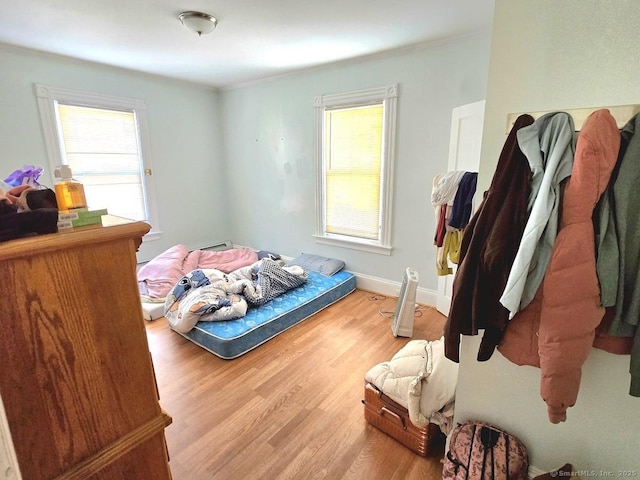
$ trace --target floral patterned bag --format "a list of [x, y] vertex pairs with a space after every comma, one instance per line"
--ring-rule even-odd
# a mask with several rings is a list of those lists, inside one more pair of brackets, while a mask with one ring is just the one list
[[523, 480], [527, 478], [528, 466], [528, 453], [526, 448], [518, 438], [498, 427], [485, 422], [477, 421], [468, 421], [457, 426], [451, 433], [449, 450], [444, 460], [443, 475], [443, 480]]

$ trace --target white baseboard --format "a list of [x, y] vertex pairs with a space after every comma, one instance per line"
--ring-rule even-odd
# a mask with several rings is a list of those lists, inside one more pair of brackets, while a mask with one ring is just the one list
[[536, 477], [545, 473], [549, 473], [546, 471], [544, 471], [530, 465], [528, 469], [528, 479], [532, 479]]
[[[396, 282], [381, 278], [355, 272], [351, 272], [356, 276], [357, 284], [357, 288], [385, 295], [387, 296], [398, 297], [401, 285], [401, 282]], [[428, 289], [418, 286], [416, 293], [416, 302], [421, 304], [435, 306], [437, 297], [437, 292], [433, 290]]]
[[[357, 288], [381, 294], [387, 296], [398, 297], [401, 285], [401, 282], [393, 281], [356, 272], [350, 271], [356, 276]], [[435, 306], [437, 301], [437, 291], [424, 288], [418, 285], [416, 293], [416, 302], [425, 305]], [[233, 248], [253, 248], [240, 245], [233, 244]], [[294, 258], [282, 255], [282, 259], [286, 262]]]

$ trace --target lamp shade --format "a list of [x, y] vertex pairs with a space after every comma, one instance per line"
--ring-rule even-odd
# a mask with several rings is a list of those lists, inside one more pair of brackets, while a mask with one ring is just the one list
[[187, 11], [179, 14], [178, 17], [184, 26], [200, 35], [212, 32], [216, 27], [217, 23], [217, 19], [210, 15], [204, 13], [192, 11]]

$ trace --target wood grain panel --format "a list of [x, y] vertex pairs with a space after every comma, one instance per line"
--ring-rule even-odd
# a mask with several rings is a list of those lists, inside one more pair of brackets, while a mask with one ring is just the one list
[[[141, 237], [150, 228], [145, 224], [134, 223], [115, 227], [86, 229], [19, 240], [0, 245], [0, 263], [4, 276], [0, 289], [3, 299], [4, 320], [0, 324], [0, 353], [3, 359], [0, 369], [0, 388], [18, 460], [23, 478], [45, 479], [63, 476], [90, 458], [100, 456], [97, 471], [111, 463], [104, 448], [121, 442], [123, 438], [162, 415], [143, 323], [135, 275], [135, 253]], [[154, 457], [165, 471], [165, 478], [169, 478], [165, 448], [161, 448]]]

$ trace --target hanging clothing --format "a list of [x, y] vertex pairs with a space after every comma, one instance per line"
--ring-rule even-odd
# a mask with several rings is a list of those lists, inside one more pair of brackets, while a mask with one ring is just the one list
[[448, 225], [453, 228], [463, 230], [468, 223], [472, 212], [473, 204], [473, 198], [476, 192], [477, 176], [477, 172], [465, 172], [459, 183], [453, 203], [451, 215]]
[[452, 171], [440, 174], [434, 177], [432, 184], [431, 203], [435, 210], [436, 222], [436, 229], [434, 237], [434, 244], [438, 247], [442, 247], [447, 224], [451, 214], [451, 208], [455, 199], [460, 181], [465, 175], [466, 171]]
[[[452, 229], [448, 226], [453, 210], [453, 205], [456, 199], [460, 182], [466, 176], [467, 172], [463, 171], [451, 171], [436, 176], [432, 183], [432, 188], [431, 201], [435, 210], [436, 220], [436, 229], [434, 237], [434, 244], [436, 247], [436, 273], [440, 276], [445, 276], [453, 273], [453, 269], [448, 264], [447, 257], [450, 252], [457, 252], [460, 246], [455, 243], [458, 237], [450, 238], [448, 232]], [[457, 263], [450, 255], [452, 262]]]
[[605, 306], [615, 306], [615, 313], [608, 333], [614, 336], [634, 338], [631, 354], [630, 372], [631, 376], [630, 395], [640, 396], [640, 330], [638, 326], [640, 319], [640, 215], [640, 196], [638, 187], [640, 178], [640, 115], [636, 115], [621, 130], [622, 141], [621, 158], [617, 167], [617, 175], [610, 185], [607, 195], [603, 197], [599, 208], [597, 221], [599, 228], [597, 269], [602, 291], [602, 301]]
[[566, 410], [575, 404], [579, 388], [582, 367], [594, 343], [595, 331], [606, 311], [600, 304], [600, 292], [597, 274], [592, 215], [597, 202], [607, 187], [611, 173], [616, 163], [620, 142], [620, 136], [615, 120], [608, 110], [603, 109], [594, 112], [586, 120], [578, 138], [572, 172], [564, 191], [560, 228], [545, 277], [533, 300], [511, 320], [498, 350], [507, 358], [516, 364], [538, 366], [541, 370], [541, 396], [547, 404], [550, 422], [557, 423], [566, 420]]
[[449, 171], [435, 177], [433, 183], [432, 187], [431, 202], [433, 206], [447, 204], [452, 205], [455, 198], [460, 180], [462, 179], [466, 172], [464, 171]]
[[462, 238], [462, 230], [448, 228], [445, 234], [444, 239], [443, 246], [437, 249], [436, 264], [436, 272], [438, 276], [444, 276], [453, 274], [453, 269], [450, 267], [447, 259], [450, 259], [453, 264], [458, 264], [459, 260], [460, 247]]
[[634, 336], [625, 337], [610, 335], [609, 332], [613, 319], [615, 316], [615, 307], [605, 307], [605, 314], [602, 320], [596, 329], [593, 347], [617, 355], [630, 355], [633, 349], [634, 340]]
[[517, 135], [519, 146], [528, 159], [533, 176], [529, 201], [530, 213], [520, 245], [512, 266], [505, 289], [500, 299], [501, 304], [510, 312], [509, 318], [528, 305], [536, 294], [546, 271], [557, 234], [561, 184], [571, 173], [575, 150], [573, 140], [575, 130], [573, 120], [566, 112], [554, 112], [545, 115], [536, 120], [533, 125], [520, 130]]
[[445, 325], [445, 355], [451, 360], [459, 362], [460, 335], [477, 335], [479, 329], [485, 329], [477, 360], [488, 360], [501, 339], [508, 320], [508, 312], [499, 302], [528, 217], [527, 206], [531, 181], [531, 172], [526, 158], [518, 146], [516, 132], [534, 122], [530, 115], [521, 115], [516, 121], [504, 144], [490, 187], [485, 193], [481, 204], [465, 228], [460, 249], [460, 259], [453, 285], [453, 292], [450, 312]]
[[434, 239], [434, 245], [439, 248], [443, 245], [447, 222], [448, 212], [449, 206], [445, 204], [436, 207], [437, 225], [435, 234]]

